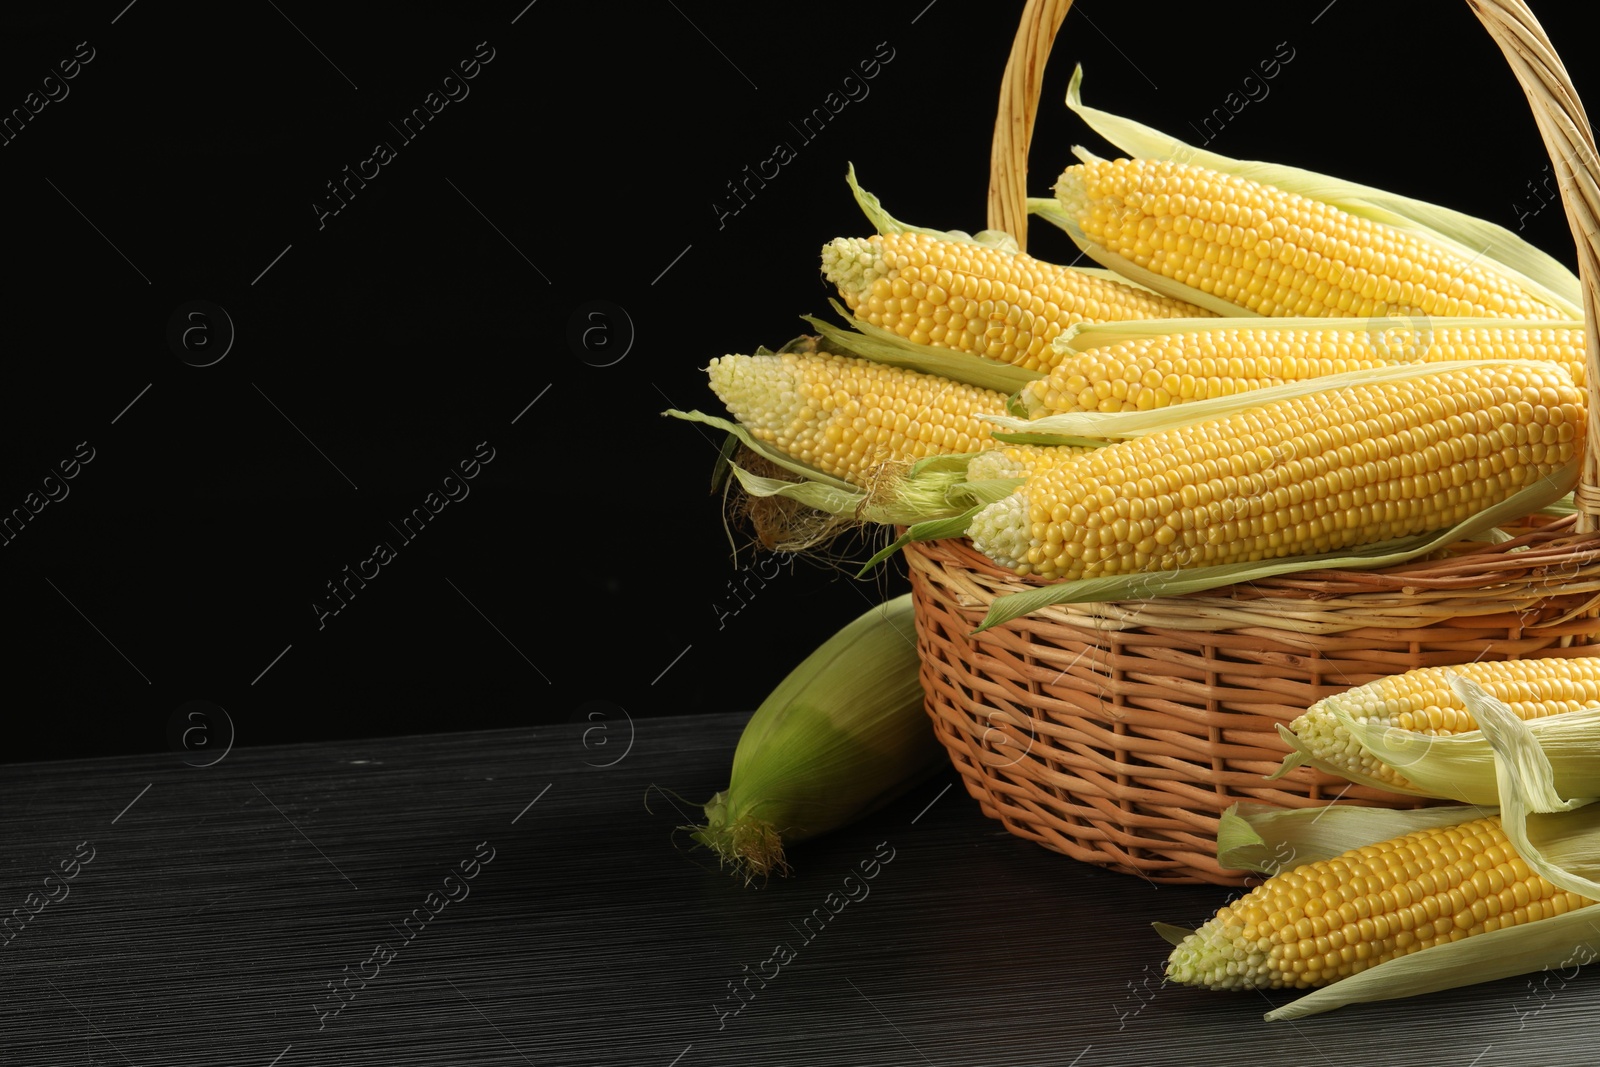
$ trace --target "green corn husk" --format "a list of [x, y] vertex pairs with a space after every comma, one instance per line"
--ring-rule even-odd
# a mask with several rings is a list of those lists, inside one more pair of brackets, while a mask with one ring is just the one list
[[1001, 230], [988, 229], [972, 234], [962, 231], [946, 231], [909, 224], [895, 218], [884, 209], [878, 197], [864, 189], [857, 180], [853, 164], [848, 162], [846, 180], [857, 204], [878, 233], [884, 235], [911, 232], [954, 243], [967, 243], [991, 248], [1015, 255], [1022, 251], [1013, 235]]
[[905, 594], [860, 615], [813, 651], [771, 692], [749, 720], [735, 750], [729, 784], [704, 805], [705, 824], [684, 829], [749, 882], [788, 872], [786, 846], [836, 830], [882, 807], [949, 764], [925, 714], [911, 594]]
[[1408, 810], [1332, 804], [1318, 808], [1283, 809], [1256, 802], [1237, 802], [1225, 811], [1218, 822], [1217, 847], [1218, 864], [1227, 869], [1256, 871], [1270, 876], [1312, 862], [1333, 858], [1341, 853], [1420, 830], [1475, 819], [1494, 810], [1475, 805], [1435, 806]]
[[[878, 233], [884, 235], [912, 232], [955, 243], [969, 243], [1016, 255], [1022, 252], [1015, 238], [1004, 230], [986, 229], [972, 235], [960, 230], [944, 231], [905, 223], [891, 215], [883, 207], [879, 198], [860, 186], [852, 163], [847, 165], [846, 180], [858, 205]], [[1078, 272], [1150, 292], [1157, 291], [1105, 267], [1074, 265], [1073, 269]]]
[[[1593, 900], [1600, 900], [1600, 806], [1592, 803], [1600, 797], [1592, 772], [1582, 783], [1562, 783], [1539, 735], [1504, 703], [1467, 678], [1454, 675], [1450, 685], [1479, 724], [1493, 751], [1503, 829], [1520, 856], [1539, 874], [1558, 887]], [[1590, 726], [1591, 750], [1600, 733]]]

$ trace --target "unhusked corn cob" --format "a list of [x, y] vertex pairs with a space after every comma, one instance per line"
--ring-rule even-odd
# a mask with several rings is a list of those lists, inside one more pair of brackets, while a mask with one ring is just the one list
[[1006, 395], [937, 376], [838, 354], [793, 352], [771, 355], [728, 355], [712, 360], [707, 369], [711, 387], [732, 414], [752, 435], [792, 458], [861, 487], [870, 487], [875, 468], [886, 462], [914, 460], [931, 455], [976, 452], [992, 446], [991, 425], [976, 416], [1004, 412]]
[[1048, 369], [1058, 357], [1049, 342], [1075, 322], [1208, 316], [1212, 313], [1125, 283], [985, 246], [944, 240], [921, 234], [905, 232], [864, 238], [837, 238], [822, 249], [823, 273], [858, 318], [917, 343], [944, 346], [1028, 369]]
[[1087, 447], [1067, 445], [1002, 445], [978, 454], [968, 464], [966, 478], [970, 481], [993, 479], [1025, 478], [1042, 468], [1066, 462], [1092, 449]]
[[1004, 567], [1050, 579], [1073, 579], [1272, 559], [1348, 548], [1448, 528], [1543, 478], [1573, 479], [1585, 429], [1585, 396], [1556, 365], [1533, 362], [1438, 368], [1409, 378], [1369, 383], [1265, 404], [1213, 419], [1179, 426], [1099, 448], [1071, 463], [1032, 478], [1016, 492], [979, 512], [967, 531], [977, 548]]
[[1580, 387], [1584, 384], [1585, 337], [1582, 328], [1518, 326], [1509, 322], [1503, 326], [1366, 328], [1306, 328], [1259, 325], [1183, 332], [1136, 339], [1100, 346], [1066, 356], [1047, 376], [1022, 388], [1020, 398], [1030, 417], [1082, 411], [1118, 412], [1150, 410], [1188, 401], [1231, 395], [1280, 384], [1400, 362], [1438, 362], [1487, 359], [1538, 359], [1559, 363]]
[[1262, 315], [1369, 317], [1391, 313], [1560, 319], [1562, 314], [1489, 265], [1476, 262], [1440, 243], [1253, 180], [1184, 162], [1137, 159], [1094, 160], [1066, 168], [1055, 187], [1058, 200], [1092, 243], [1155, 273]]
[[1404, 776], [1363, 748], [1335, 716], [1335, 704], [1358, 722], [1439, 736], [1476, 731], [1478, 724], [1448, 683], [1452, 673], [1481, 685], [1491, 696], [1506, 703], [1518, 717], [1527, 720], [1600, 705], [1600, 655], [1581, 657], [1554, 656], [1413, 669], [1359, 686], [1314, 704], [1289, 724], [1290, 731], [1308, 748], [1312, 756], [1330, 766], [1404, 788], [1411, 786]]
[[1419, 831], [1278, 873], [1227, 906], [1174, 948], [1165, 969], [1169, 981], [1210, 989], [1303, 988], [1326, 985], [1395, 958], [1484, 932], [1537, 921], [1591, 905], [1594, 901], [1560, 889], [1532, 871], [1511, 846], [1496, 815], [1455, 825]]

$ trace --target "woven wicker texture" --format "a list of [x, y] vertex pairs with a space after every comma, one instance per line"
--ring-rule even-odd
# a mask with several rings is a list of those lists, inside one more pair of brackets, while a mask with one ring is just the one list
[[[1053, 607], [973, 635], [994, 599], [1038, 584], [992, 565], [964, 539], [911, 544], [907, 549], [929, 716], [971, 795], [1011, 832], [1074, 858], [1160, 882], [1247, 883], [1249, 875], [1216, 865], [1217, 816], [1238, 799], [1299, 806], [1336, 802], [1410, 806], [1418, 799], [1379, 792], [1302, 767], [1279, 780], [1267, 780], [1287, 750], [1275, 731], [1320, 698], [1414, 667], [1543, 654], [1600, 654], [1600, 542], [1590, 501], [1600, 501], [1599, 377], [1594, 318], [1600, 190], [1592, 173], [1594, 138], [1559, 59], [1529, 10], [1517, 0], [1467, 0], [1502, 48], [1524, 87], [1552, 157], [1586, 163], [1556, 167], [1578, 245], [1589, 337], [1590, 444], [1577, 500], [1586, 513], [1552, 522], [1529, 519], [1506, 543], [1459, 546], [1446, 556], [1382, 570], [1305, 572], [1181, 597]], [[1071, 0], [1028, 0], [1003, 83], [992, 158], [989, 224], [1025, 239], [1026, 161], [1043, 66]]]

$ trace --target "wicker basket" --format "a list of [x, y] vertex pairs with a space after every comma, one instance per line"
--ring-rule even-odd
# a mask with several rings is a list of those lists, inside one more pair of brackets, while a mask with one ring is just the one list
[[[1507, 543], [1457, 546], [1447, 557], [1374, 571], [1334, 570], [1302, 573], [1184, 596], [1049, 608], [973, 635], [995, 598], [1037, 585], [993, 565], [963, 538], [907, 546], [928, 712], [970, 794], [1010, 831], [1074, 858], [1160, 882], [1246, 883], [1248, 874], [1219, 868], [1214, 852], [1218, 815], [1236, 800], [1258, 800], [1292, 807], [1339, 801], [1411, 806], [1418, 800], [1356, 786], [1305, 767], [1268, 782], [1286, 750], [1275, 730], [1321, 697], [1409, 668], [1538, 654], [1594, 655], [1600, 635], [1600, 535], [1594, 534], [1600, 448], [1589, 447], [1577, 496], [1581, 514], [1557, 521], [1527, 520]], [[1025, 162], [1042, 66], [1071, 0], [1028, 0], [1003, 85], [992, 160], [989, 224], [1026, 240]], [[1595, 160], [1594, 139], [1566, 75], [1541, 28], [1520, 0], [1467, 0], [1505, 52], [1528, 95], [1547, 145], [1556, 158]], [[1578, 240], [1588, 328], [1591, 443], [1597, 439], [1595, 295], [1597, 253], [1591, 242], [1599, 199], [1593, 174], [1560, 166], [1563, 197]]]

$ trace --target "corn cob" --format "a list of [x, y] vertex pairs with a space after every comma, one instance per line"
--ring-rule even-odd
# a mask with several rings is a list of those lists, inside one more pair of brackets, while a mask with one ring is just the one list
[[1451, 673], [1477, 683], [1524, 721], [1600, 705], [1600, 655], [1582, 657], [1557, 656], [1418, 668], [1362, 685], [1316, 703], [1290, 723], [1289, 728], [1314, 758], [1330, 769], [1353, 773], [1405, 790], [1413, 786], [1403, 775], [1358, 744], [1334, 712], [1337, 706], [1358, 722], [1439, 736], [1478, 730], [1477, 722], [1448, 684]]
[[691, 828], [694, 839], [714, 850], [749, 882], [775, 873], [788, 874], [784, 845], [815, 838], [847, 825], [900, 796], [950, 761], [925, 716], [912, 596], [908, 592], [863, 613], [817, 647], [774, 687], [746, 724], [733, 754], [729, 785], [704, 804], [705, 823]]
[[1585, 396], [1556, 365], [1531, 362], [1432, 368], [1415, 376], [1285, 399], [1109, 445], [1030, 479], [1020, 490], [978, 513], [967, 532], [979, 550], [1020, 574], [1067, 580], [1322, 553], [1449, 528], [1542, 479], [1574, 482], [1585, 429]]
[[1066, 168], [1056, 186], [1057, 199], [1091, 243], [1138, 266], [1261, 315], [1372, 317], [1395, 313], [1440, 316], [1562, 318], [1560, 311], [1534, 298], [1510, 278], [1439, 243], [1252, 180], [1187, 163], [1141, 159], [1095, 160]]
[[976, 416], [1005, 410], [1005, 395], [936, 376], [854, 357], [821, 352], [789, 352], [775, 355], [728, 355], [712, 360], [707, 369], [711, 387], [732, 414], [757, 439], [818, 470], [866, 489], [871, 486], [875, 471], [884, 463], [916, 460], [932, 455], [976, 452], [992, 446], [991, 425]]
[[907, 232], [833, 241], [822, 249], [823, 273], [858, 318], [916, 343], [942, 346], [1029, 369], [1049, 369], [1058, 357], [1050, 342], [1072, 323], [1208, 316], [1212, 313], [1125, 283], [986, 246], [943, 240], [922, 234]]
[[1580, 387], [1584, 384], [1585, 337], [1582, 328], [1507, 325], [1501, 326], [1402, 328], [1380, 331], [1354, 328], [1250, 326], [1192, 331], [1131, 339], [1067, 355], [1047, 376], [1022, 388], [1019, 399], [1031, 417], [1078, 411], [1110, 412], [1148, 410], [1183, 402], [1240, 393], [1279, 384], [1399, 362], [1439, 362], [1486, 359], [1539, 359], [1559, 363]]
[[1560, 889], [1532, 871], [1512, 847], [1496, 815], [1455, 825], [1419, 831], [1275, 874], [1243, 897], [1227, 905], [1174, 948], [1167, 963], [1167, 978], [1181, 984], [1212, 989], [1305, 988], [1330, 984], [1391, 959], [1483, 932], [1530, 923], [1591, 905], [1594, 901]]

